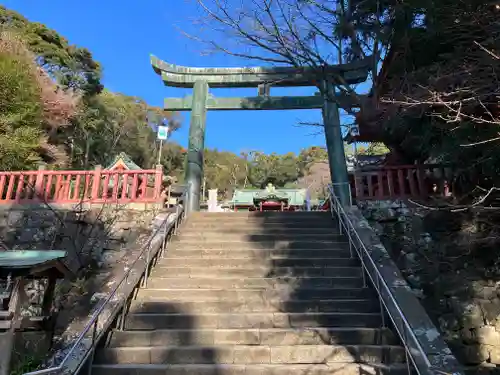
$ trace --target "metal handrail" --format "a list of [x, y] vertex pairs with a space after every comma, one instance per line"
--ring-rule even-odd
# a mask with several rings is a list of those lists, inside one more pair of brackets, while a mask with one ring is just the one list
[[[460, 375], [460, 373], [456, 372], [452, 374], [445, 372], [433, 366], [413, 330], [390, 288], [386, 282], [352, 222], [343, 207], [335, 193], [332, 185], [329, 185], [330, 210], [332, 217], [336, 214], [339, 225], [340, 234], [343, 228], [348, 237], [350, 249], [354, 248], [361, 261], [363, 269], [363, 280], [365, 277], [365, 273], [368, 275], [373, 285], [377, 291], [381, 305], [383, 304], [405, 348], [406, 356], [410, 358], [416, 370], [419, 375], [441, 373], [439, 374]], [[382, 297], [381, 286], [394, 306], [399, 316], [398, 317], [403, 323], [405, 333], [401, 331], [386, 302]], [[419, 355], [424, 360], [425, 368], [420, 368], [414, 354], [408, 344], [408, 338], [405, 332], [408, 332], [411, 339], [414, 343]], [[369, 260], [375, 273], [377, 280], [374, 280], [365, 263], [365, 256]], [[352, 236], [355, 236], [364, 254], [361, 254], [361, 250], [355, 245]]]
[[[183, 202], [183, 207], [179, 209], [179, 204], [177, 204], [176, 211], [177, 216], [169, 227], [168, 216], [165, 219], [152, 235], [142, 249], [139, 255], [136, 259], [128, 268], [120, 281], [112, 290], [96, 311], [92, 315], [89, 321], [83, 329], [74, 343], [61, 361], [59, 365], [22, 374], [24, 375], [37, 375], [56, 374], [63, 371], [65, 366], [81, 345], [92, 329], [92, 339], [91, 346], [86, 349], [86, 354], [82, 362], [86, 361], [90, 353], [94, 350], [97, 343], [97, 330], [100, 315], [117, 294], [120, 287], [126, 282], [128, 283], [128, 278], [139, 260], [144, 260], [144, 256], [146, 256], [145, 260], [146, 266], [145, 268], [144, 279], [148, 277], [149, 264], [152, 260], [151, 253], [151, 244], [153, 240], [160, 231], [164, 228], [164, 236], [161, 243], [164, 243], [172, 227], [175, 233], [181, 221], [184, 221], [189, 211], [185, 209], [188, 190], [187, 187], [181, 198]], [[126, 307], [127, 295], [123, 300], [123, 304], [122, 309]], [[116, 316], [121, 309], [116, 308]]]

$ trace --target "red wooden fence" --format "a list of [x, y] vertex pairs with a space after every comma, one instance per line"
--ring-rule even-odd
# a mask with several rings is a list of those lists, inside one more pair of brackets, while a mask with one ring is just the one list
[[[0, 203], [19, 203], [40, 202], [63, 203], [102, 203], [111, 202], [124, 203], [131, 202], [144, 203], [160, 201], [161, 186], [163, 177], [162, 169], [125, 171], [111, 170], [103, 170], [98, 168], [92, 171], [50, 171], [42, 169], [35, 171], [0, 172]], [[441, 194], [445, 196], [449, 194], [448, 182], [450, 179], [449, 172], [445, 167], [437, 165], [403, 165], [365, 168], [351, 175], [351, 187], [353, 196], [358, 200], [391, 199], [410, 197], [426, 197], [432, 194]]]
[[357, 200], [384, 199], [395, 199], [409, 197], [427, 197], [434, 194], [439, 194], [444, 196], [448, 196], [450, 192], [448, 182], [451, 178], [449, 169], [441, 165], [401, 165], [397, 166], [390, 166], [367, 168], [356, 172], [351, 177], [351, 187], [353, 191], [353, 195]]
[[112, 170], [104, 170], [97, 168], [92, 171], [50, 171], [41, 169], [37, 171], [0, 172], [0, 203], [19, 203], [40, 202], [63, 203], [101, 203], [114, 202], [121, 203], [134, 202], [141, 203], [156, 202], [160, 200], [161, 185], [163, 176], [161, 169], [124, 171]]

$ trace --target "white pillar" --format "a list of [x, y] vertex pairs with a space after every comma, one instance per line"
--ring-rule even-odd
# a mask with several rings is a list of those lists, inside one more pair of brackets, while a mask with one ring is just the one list
[[216, 189], [209, 189], [208, 192], [208, 211], [211, 212], [217, 212], [218, 210], [217, 200], [218, 190]]

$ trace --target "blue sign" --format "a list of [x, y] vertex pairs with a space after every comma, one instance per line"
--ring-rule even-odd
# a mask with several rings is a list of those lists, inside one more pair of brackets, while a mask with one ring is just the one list
[[168, 138], [168, 134], [169, 128], [166, 126], [158, 126], [157, 138], [160, 140], [167, 140]]

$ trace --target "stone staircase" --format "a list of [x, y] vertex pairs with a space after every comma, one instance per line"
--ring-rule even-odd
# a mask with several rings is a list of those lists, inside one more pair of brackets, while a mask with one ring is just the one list
[[301, 375], [408, 374], [404, 350], [390, 329], [383, 327], [379, 303], [375, 291], [364, 285], [359, 261], [350, 258], [348, 246], [328, 214], [316, 212], [272, 213], [243, 213], [193, 213], [182, 228], [180, 236], [170, 244], [165, 255], [154, 268], [146, 288], [140, 289], [130, 308], [123, 331], [113, 330], [103, 345], [96, 351], [92, 372], [96, 375], [185, 375], [190, 374]]

